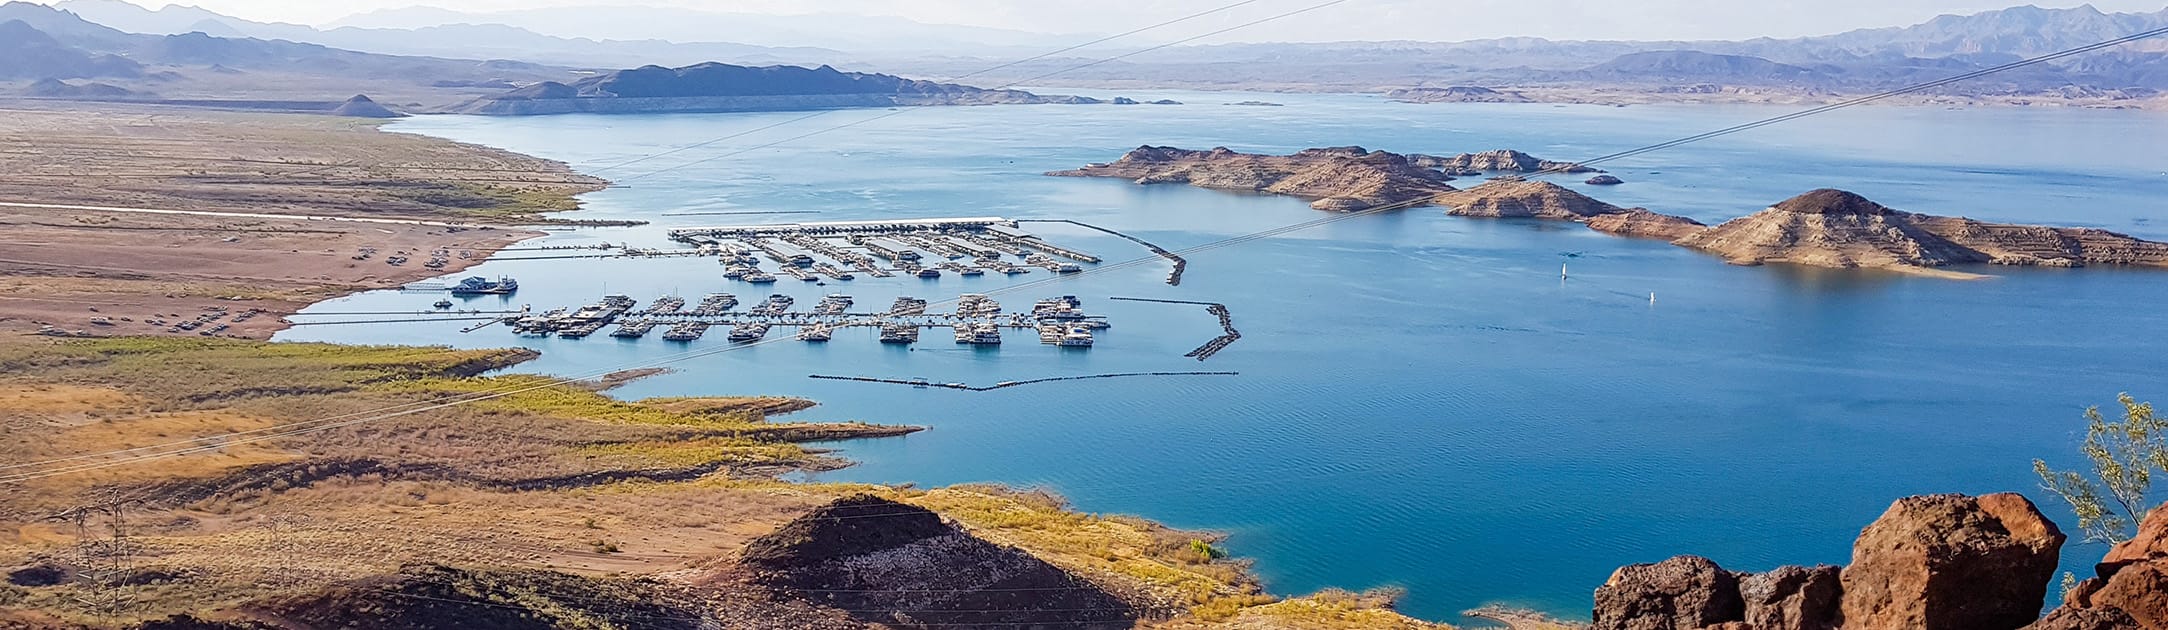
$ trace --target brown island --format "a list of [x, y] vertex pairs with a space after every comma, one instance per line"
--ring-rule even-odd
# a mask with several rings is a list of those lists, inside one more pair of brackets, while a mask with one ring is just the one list
[[[1343, 147], [1307, 150], [1284, 156], [1246, 154], [1223, 148], [1201, 151], [1145, 146], [1116, 161], [1048, 175], [1075, 177], [1117, 177], [1145, 184], [1182, 182], [1205, 188], [1273, 193], [1310, 199], [1315, 209], [1345, 212], [1424, 205], [1444, 206], [1454, 216], [1540, 219], [1579, 222], [1604, 233], [1661, 240], [1717, 255], [1736, 265], [1784, 263], [1836, 268], [1870, 268], [1951, 278], [1984, 277], [1941, 268], [1961, 264], [2074, 267], [2101, 265], [2168, 267], [2168, 245], [2105, 230], [2008, 224], [1897, 211], [1845, 190], [1813, 190], [1756, 213], [1711, 227], [1689, 218], [1609, 204], [1556, 184], [1517, 176], [1525, 173], [1596, 172], [1587, 166], [1537, 159], [1519, 151], [1502, 150], [1444, 158]], [[1500, 175], [1484, 183], [1460, 190], [1447, 182], [1470, 172]]]

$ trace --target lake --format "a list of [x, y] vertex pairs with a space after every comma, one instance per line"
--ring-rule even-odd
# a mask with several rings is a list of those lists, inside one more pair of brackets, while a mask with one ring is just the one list
[[[2067, 528], [2076, 519], [2037, 489], [2031, 459], [2075, 465], [2084, 409], [2127, 390], [2143, 399], [2168, 399], [2168, 271], [1989, 269], [1998, 279], [1971, 282], [1783, 267], [1741, 267], [1659, 242], [1610, 237], [1573, 224], [1457, 218], [1432, 207], [1357, 219], [1195, 254], [1182, 287], [1164, 285], [1165, 263], [1142, 264], [996, 298], [1013, 308], [1069, 293], [1114, 323], [1088, 352], [1041, 346], [1017, 333], [999, 349], [957, 346], [938, 333], [912, 348], [880, 345], [867, 330], [846, 330], [825, 346], [792, 341], [731, 350], [719, 330], [696, 343], [518, 338], [501, 327], [461, 335], [462, 322], [296, 327], [279, 340], [534, 347], [545, 355], [518, 370], [580, 376], [671, 358], [677, 371], [622, 387], [619, 396], [779, 394], [821, 401], [805, 418], [929, 425], [920, 435], [836, 445], [859, 465], [818, 479], [937, 485], [984, 481], [1052, 487], [1084, 511], [1137, 514], [1181, 527], [1223, 531], [1276, 593], [1399, 585], [1406, 613], [1449, 622], [1470, 607], [1497, 601], [1585, 619], [1592, 591], [1618, 566], [1692, 552], [1736, 571], [1846, 561], [1857, 531], [1902, 495], [2024, 491]], [[903, 217], [995, 216], [1086, 221], [1177, 249], [1322, 217], [1300, 200], [1040, 174], [1114, 158], [1141, 144], [1272, 152], [1341, 145], [1440, 154], [1513, 147], [1555, 161], [1581, 159], [1783, 113], [1784, 108], [1740, 106], [1407, 105], [1364, 96], [1167, 93], [1092, 94], [1181, 100], [1187, 105], [959, 107], [842, 111], [615, 169], [631, 159], [796, 118], [803, 113], [502, 118], [420, 116], [390, 127], [557, 159], [624, 184], [589, 196], [580, 218], [648, 220], [649, 227], [564, 231], [525, 245], [668, 244], [664, 230], [691, 225]], [[1628, 184], [1604, 189], [1561, 180], [1604, 200], [1718, 223], [1817, 187], [1843, 187], [1904, 211], [2105, 228], [2168, 241], [2168, 116], [2144, 112], [1861, 107], [1603, 165]], [[726, 282], [713, 258], [492, 261], [461, 275], [516, 276], [517, 296], [468, 300], [463, 307], [578, 306], [606, 293], [764, 296], [772, 289]], [[1048, 278], [1044, 271], [1019, 278], [865, 279], [830, 286], [772, 285], [805, 305], [838, 290], [877, 310], [904, 294], [935, 300]], [[813, 373], [972, 383], [1118, 372], [1229, 370], [1241, 375], [1057, 382], [981, 393], [809, 379]], [[1226, 303], [1243, 339], [1204, 363], [1181, 356], [1221, 331], [1203, 307], [1109, 300], [1113, 295]], [[1117, 262], [1151, 255], [1132, 243], [1072, 226], [1031, 224], [1031, 231]], [[437, 296], [392, 291], [359, 295], [312, 306], [313, 313], [423, 309]], [[2065, 568], [2086, 572], [2104, 547], [2066, 546]], [[1256, 98], [1286, 107], [1221, 105]]]

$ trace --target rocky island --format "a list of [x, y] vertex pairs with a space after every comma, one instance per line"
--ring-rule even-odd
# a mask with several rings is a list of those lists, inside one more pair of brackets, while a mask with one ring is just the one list
[[1440, 170], [1452, 175], [1475, 176], [1487, 172], [1526, 173], [1549, 172], [1578, 173], [1600, 173], [1600, 170], [1574, 163], [1543, 160], [1517, 150], [1502, 149], [1476, 153], [1461, 154], [1449, 157], [1444, 157], [1416, 154], [1409, 157], [1417, 165]]
[[651, 66], [605, 73], [570, 83], [544, 81], [505, 93], [479, 98], [454, 108], [457, 113], [489, 115], [535, 115], [573, 113], [641, 113], [762, 111], [856, 107], [1067, 103], [1086, 104], [1102, 102], [1091, 98], [1042, 96], [1019, 90], [991, 89], [902, 78], [893, 75], [844, 72], [825, 65], [814, 68], [784, 65], [752, 67], [710, 62], [679, 68]]
[[1080, 169], [1047, 173], [1052, 176], [1123, 178], [1140, 184], [1185, 183], [1202, 188], [1273, 193], [1310, 199], [1314, 208], [1331, 211], [1356, 211], [1383, 205], [1423, 200], [1436, 194], [1456, 190], [1447, 183], [1454, 178], [1417, 164], [1409, 156], [1354, 147], [1310, 149], [1283, 156], [1240, 153], [1224, 147], [1203, 151], [1166, 147], [1145, 146], [1131, 151], [1113, 163], [1092, 164]]
[[[1140, 184], [1185, 183], [1204, 188], [1272, 193], [1311, 199], [1313, 208], [1330, 211], [1359, 211], [1386, 206], [1445, 206], [1450, 215], [1487, 218], [1526, 218], [1583, 223], [1602, 233], [1661, 240], [1717, 255], [1736, 265], [1784, 263], [1834, 268], [1870, 268], [1949, 278], [1985, 277], [1941, 268], [1961, 264], [2064, 267], [2096, 265], [2168, 267], [2168, 245], [2101, 229], [2019, 225], [1897, 211], [1850, 192], [1831, 189], [1813, 190], [1754, 214], [1711, 227], [1690, 218], [1609, 204], [1557, 184], [1510, 175], [1516, 173], [1601, 172], [1581, 164], [1543, 160], [1518, 151], [1500, 150], [1446, 157], [1373, 151], [1358, 147], [1310, 149], [1283, 156], [1240, 153], [1223, 147], [1207, 151], [1147, 146], [1129, 152], [1118, 161], [1047, 174], [1055, 176], [1125, 178]], [[1455, 174], [1510, 174], [1464, 190], [1449, 185]]]

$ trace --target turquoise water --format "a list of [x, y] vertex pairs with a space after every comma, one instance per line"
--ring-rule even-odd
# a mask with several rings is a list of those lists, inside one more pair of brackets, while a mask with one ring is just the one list
[[[1168, 288], [1158, 262], [1001, 297], [1010, 306], [1070, 293], [1116, 323], [1090, 351], [1059, 351], [1016, 336], [999, 350], [958, 348], [936, 333], [914, 349], [882, 346], [860, 330], [819, 346], [787, 342], [701, 356], [618, 391], [619, 395], [791, 394], [823, 402], [806, 417], [930, 425], [921, 435], [838, 445], [858, 466], [822, 479], [939, 484], [979, 481], [1048, 485], [1088, 511], [1139, 514], [1183, 527], [1221, 530], [1278, 593], [1391, 585], [1408, 588], [1404, 611], [1440, 621], [1492, 601], [1585, 617], [1591, 590], [1619, 565], [1696, 552], [1735, 570], [1845, 561], [1855, 533], [1900, 495], [1936, 492], [2036, 491], [2029, 460], [2073, 461], [2082, 408], [2125, 392], [2162, 400], [2168, 272], [1985, 269], [2000, 279], [1967, 282], [1782, 268], [1743, 268], [1658, 242], [1611, 238], [1575, 225], [1455, 218], [1425, 209], [1355, 220], [1193, 256], [1187, 283]], [[887, 112], [853, 110], [600, 174], [627, 184], [588, 196], [586, 217], [650, 219], [653, 227], [559, 232], [542, 244], [661, 243], [665, 227], [715, 223], [982, 215], [1085, 220], [1178, 248], [1320, 217], [1299, 200], [1039, 176], [1150, 143], [1277, 152], [1335, 144], [1437, 154], [1511, 147], [1554, 159], [1579, 159], [1784, 112], [1773, 108], [1395, 104], [1368, 97], [1269, 95], [1286, 108], [1217, 106], [1255, 95], [1171, 93], [1181, 107], [1018, 106], [927, 109], [647, 177], [640, 174]], [[1630, 183], [1592, 195], [1715, 223], [1813, 188], [1840, 186], [1908, 211], [2109, 228], [2168, 240], [2168, 117], [2136, 112], [1860, 108], [1607, 165]], [[588, 170], [800, 114], [515, 118], [419, 117], [393, 127], [565, 160]], [[518, 276], [524, 289], [504, 304], [575, 305], [606, 292], [763, 295], [769, 291], [725, 283], [714, 260], [493, 261], [469, 273]], [[545, 357], [519, 369], [568, 375], [597, 373], [686, 351], [658, 339], [524, 340], [498, 328], [462, 336], [459, 323], [297, 327], [280, 339], [537, 347]], [[869, 280], [829, 287], [774, 284], [805, 304], [839, 289], [878, 309], [901, 293], [936, 299], [1046, 278], [1043, 272], [1020, 279]], [[816, 373], [975, 383], [1103, 372], [1238, 370], [1241, 376], [1079, 381], [977, 393], [807, 379]], [[1226, 302], [1244, 339], [1204, 364], [1180, 356], [1219, 332], [1202, 307], [1107, 301], [1110, 295]], [[1125, 241], [1063, 225], [1032, 230], [1116, 261], [1150, 255]], [[314, 306], [323, 312], [421, 309], [435, 296], [377, 292]], [[662, 216], [681, 212], [807, 211], [809, 216]], [[2103, 549], [2072, 545], [2064, 564], [2082, 572]], [[718, 332], [691, 349], [727, 348]], [[1569, 251], [1573, 278], [1557, 277]], [[2069, 523], [2063, 505], [2042, 508]]]

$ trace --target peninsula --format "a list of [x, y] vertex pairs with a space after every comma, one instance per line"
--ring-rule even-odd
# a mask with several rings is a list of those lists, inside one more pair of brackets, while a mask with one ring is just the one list
[[1825, 188], [1805, 193], [1764, 210], [1676, 240], [1679, 245], [1715, 253], [1736, 264], [1780, 262], [1839, 268], [1861, 267], [1921, 272], [1956, 264], [1983, 263], [2001, 265], [2067, 267], [2106, 265], [2168, 267], [2168, 244], [2146, 241], [2106, 230], [1989, 223], [1961, 217], [1937, 216], [1897, 211], [1850, 192]]
[[[1960, 217], [1919, 214], [1894, 210], [1853, 193], [1831, 189], [1810, 191], [1756, 213], [1712, 227], [1690, 218], [1608, 204], [1556, 183], [1522, 178], [1523, 173], [1595, 172], [1580, 164], [1541, 160], [1517, 151], [1501, 150], [1443, 158], [1345, 147], [1310, 149], [1283, 156], [1244, 154], [1224, 148], [1203, 151], [1147, 146], [1131, 151], [1115, 162], [1047, 174], [1051, 176], [1124, 178], [1140, 184], [1185, 183], [1204, 188], [1271, 193], [1310, 199], [1314, 208], [1330, 211], [1362, 211], [1383, 206], [1445, 206], [1453, 216], [1574, 221], [1608, 234], [1661, 240], [1717, 255], [1737, 265], [1784, 263], [1834, 268], [1869, 268], [1948, 278], [1984, 278], [1943, 268], [1963, 264], [2060, 267], [2109, 266], [2168, 267], [2168, 245], [2106, 230], [1994, 223]], [[1450, 185], [1451, 173], [1500, 174], [1490, 181], [1463, 190]]]
[[[534, 226], [586, 224], [544, 215], [580, 207], [574, 196], [603, 188], [604, 180], [576, 173], [560, 162], [431, 137], [382, 131], [382, 120], [297, 114], [211, 111], [133, 104], [10, 103], [0, 113], [0, 209], [0, 246], [0, 332], [105, 335], [198, 335], [202, 332], [172, 326], [206, 314], [257, 310], [282, 314], [339, 295], [440, 277], [480, 263], [502, 247], [542, 234]], [[221, 334], [263, 339], [286, 325], [275, 315], [224, 321]]]

